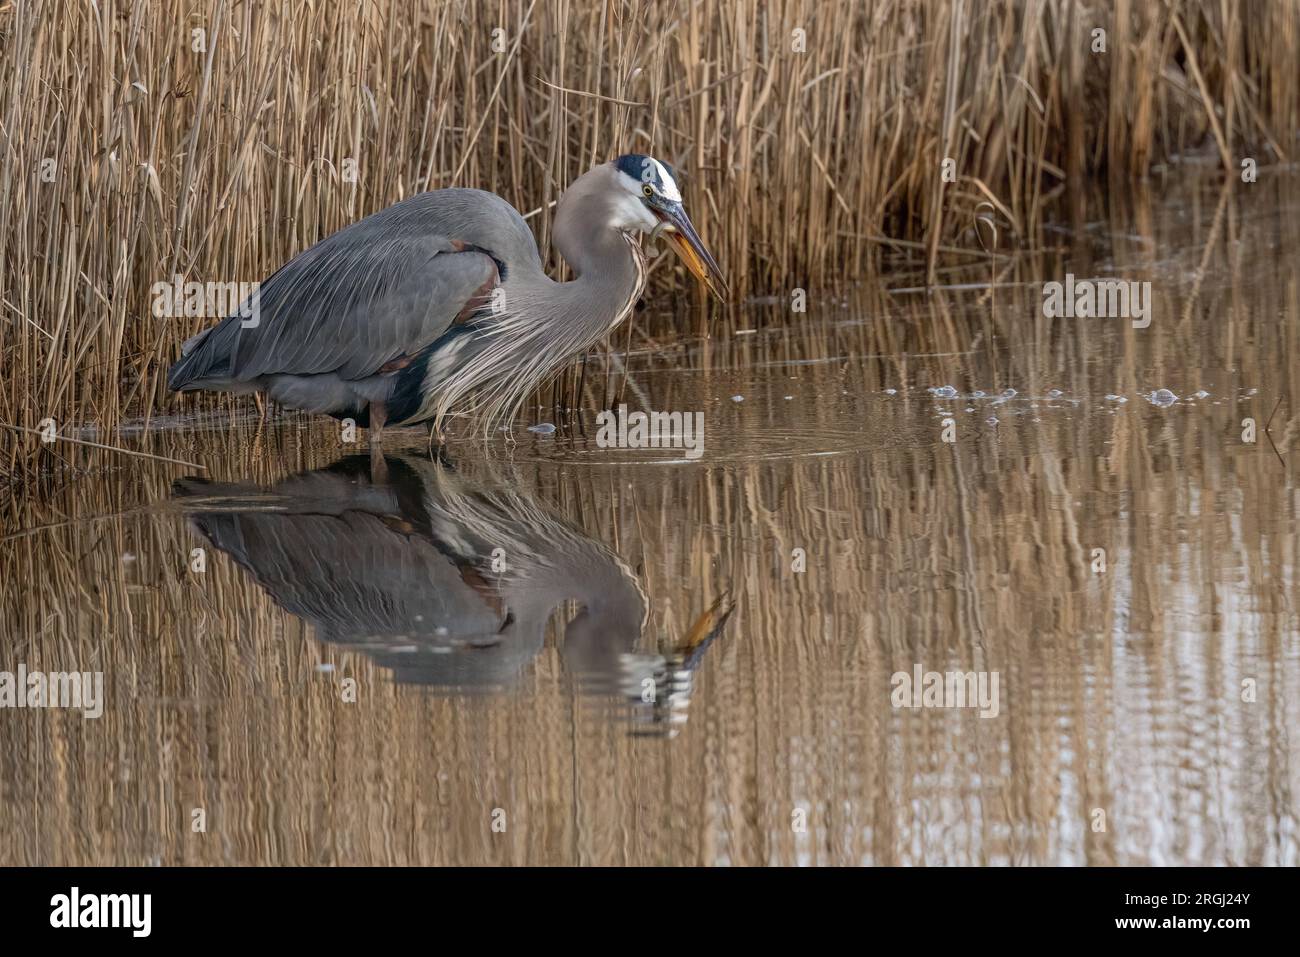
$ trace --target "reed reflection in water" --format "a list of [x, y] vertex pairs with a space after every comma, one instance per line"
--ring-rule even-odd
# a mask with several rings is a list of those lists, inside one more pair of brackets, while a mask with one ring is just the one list
[[[263, 436], [223, 420], [143, 433], [145, 447], [208, 464], [212, 484], [174, 483], [180, 471], [85, 456], [93, 473], [56, 469], [47, 487], [7, 502], [0, 554], [1, 667], [103, 669], [109, 704], [98, 721], [54, 711], [0, 711], [0, 861], [18, 863], [451, 863], [1296, 864], [1300, 764], [1300, 622], [1295, 609], [1299, 503], [1291, 482], [1300, 306], [1300, 193], [1287, 181], [1136, 196], [1068, 232], [1062, 251], [993, 260], [998, 288], [911, 294], [906, 274], [817, 305], [797, 328], [754, 310], [746, 336], [637, 341], [624, 359], [630, 382], [662, 408], [706, 411], [706, 451], [698, 465], [594, 446], [590, 420], [485, 453], [461, 442], [453, 470], [414, 451], [390, 457], [385, 477], [344, 458], [331, 427], [289, 416]], [[1040, 284], [1069, 272], [1152, 280], [1153, 325], [1044, 320]], [[892, 707], [891, 677], [924, 669], [999, 672], [1000, 712]], [[688, 722], [641, 720], [635, 677], [679, 670], [693, 668]], [[989, 279], [990, 263], [944, 272], [952, 285]], [[491, 570], [494, 547], [517, 556], [516, 575]], [[1160, 387], [1181, 397], [1166, 407], [1143, 398]], [[191, 832], [191, 811], [207, 810], [208, 832]], [[437, 595], [398, 587], [427, 575]], [[196, 547], [208, 549], [206, 571], [189, 570]], [[1243, 419], [1258, 423], [1258, 442], [1243, 440]], [[806, 550], [806, 571], [792, 571], [793, 549]], [[628, 733], [668, 726], [676, 738]]]

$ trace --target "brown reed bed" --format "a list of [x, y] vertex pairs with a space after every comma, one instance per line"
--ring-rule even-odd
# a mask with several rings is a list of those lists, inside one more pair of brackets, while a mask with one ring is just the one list
[[[150, 288], [160, 280], [255, 281], [327, 233], [419, 190], [467, 184], [499, 192], [530, 217], [545, 244], [555, 197], [583, 169], [622, 151], [649, 151], [683, 168], [693, 215], [742, 294], [777, 295], [873, 275], [887, 250], [920, 251], [934, 282], [941, 249], [976, 249], [969, 227], [980, 203], [994, 207], [1008, 248], [1032, 246], [1054, 201], [1077, 195], [1089, 177], [1127, 183], [1181, 150], [1208, 147], [1234, 176], [1245, 154], [1265, 165], [1292, 157], [1300, 118], [1300, 9], [1291, 3], [1223, 4], [1210, 0], [1177, 3], [927, 0], [699, 3], [313, 3], [51, 2], [0, 6], [0, 422], [116, 425], [125, 418], [174, 407], [162, 379], [181, 342], [209, 320], [152, 318]], [[0, 430], [0, 475], [19, 476], [31, 460], [29, 439]], [[684, 287], [674, 268], [659, 268], [654, 290]], [[572, 404], [581, 373], [573, 369], [554, 398]], [[1090, 51], [1095, 26], [1107, 29], [1107, 53]], [[945, 157], [955, 160], [955, 183], [939, 175]], [[235, 408], [233, 400], [203, 398], [204, 408]], [[706, 329], [703, 310], [679, 328]]]

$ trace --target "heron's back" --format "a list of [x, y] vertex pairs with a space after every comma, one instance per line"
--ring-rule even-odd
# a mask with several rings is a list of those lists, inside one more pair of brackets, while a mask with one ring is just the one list
[[167, 380], [172, 390], [261, 388], [267, 376], [296, 377], [295, 390], [319, 393], [303, 405], [324, 412], [341, 400], [353, 401], [348, 385], [401, 368], [476, 306], [477, 300], [508, 276], [524, 279], [544, 277], [536, 242], [521, 215], [504, 199], [479, 189], [451, 188], [418, 194], [347, 226], [299, 254], [260, 285], [252, 316], [236, 313], [187, 341]]

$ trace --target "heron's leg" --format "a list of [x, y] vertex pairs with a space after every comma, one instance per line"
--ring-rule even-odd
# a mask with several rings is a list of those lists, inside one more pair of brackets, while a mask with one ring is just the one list
[[429, 422], [428, 452], [432, 458], [434, 446], [443, 447], [446, 443], [446, 436], [438, 420], [434, 419]]
[[386, 463], [382, 449], [382, 433], [386, 418], [386, 408], [383, 402], [371, 402], [369, 408], [369, 445], [372, 483], [383, 484], [387, 479]]
[[369, 407], [369, 443], [372, 448], [381, 444], [383, 428], [386, 421], [386, 408], [384, 402], [370, 402]]
[[270, 418], [270, 412], [271, 402], [265, 390], [259, 390], [253, 393], [255, 404], [259, 412], [258, 424], [256, 433], [259, 437], [265, 430]]
[[255, 404], [259, 411], [258, 423], [252, 441], [252, 453], [256, 456], [261, 457], [267, 426], [270, 401], [265, 391], [260, 390], [253, 393]]

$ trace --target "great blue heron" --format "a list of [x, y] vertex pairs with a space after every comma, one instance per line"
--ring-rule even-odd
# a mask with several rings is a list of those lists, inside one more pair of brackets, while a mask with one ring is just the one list
[[374, 446], [384, 426], [431, 422], [431, 435], [451, 408], [484, 414], [488, 423], [512, 417], [523, 400], [558, 364], [587, 350], [630, 314], [643, 288], [646, 272], [640, 234], [664, 235], [689, 268], [721, 300], [727, 293], [721, 270], [690, 223], [671, 167], [649, 156], [630, 153], [580, 176], [560, 199], [554, 225], [554, 245], [577, 278], [561, 283], [546, 276], [534, 237], [520, 214], [500, 196], [474, 189], [452, 188], [418, 194], [345, 227], [298, 255], [261, 284], [251, 305], [187, 341], [167, 377], [170, 389], [254, 392], [288, 407], [346, 418], [368, 428]]
[[282, 479], [272, 487], [182, 478], [175, 486], [176, 497], [206, 541], [241, 565], [279, 606], [310, 623], [318, 639], [363, 651], [402, 683], [484, 690], [511, 686], [541, 650], [553, 610], [571, 601], [579, 610], [565, 621], [561, 657], [580, 691], [632, 700], [637, 726], [662, 734], [684, 719], [699, 659], [725, 626], [732, 604], [724, 592], [668, 651], [637, 651], [649, 607], [638, 578], [614, 552], [530, 498], [520, 481], [471, 482], [440, 463], [420, 456], [387, 455], [382, 470], [366, 455], [353, 455], [328, 467]]

